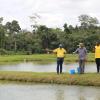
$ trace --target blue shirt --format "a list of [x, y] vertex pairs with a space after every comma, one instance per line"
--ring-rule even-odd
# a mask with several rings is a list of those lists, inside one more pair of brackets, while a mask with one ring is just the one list
[[82, 48], [77, 48], [75, 52], [76, 53], [79, 55], [79, 59], [82, 60], [84, 60], [86, 58], [87, 52], [86, 48], [84, 47]]

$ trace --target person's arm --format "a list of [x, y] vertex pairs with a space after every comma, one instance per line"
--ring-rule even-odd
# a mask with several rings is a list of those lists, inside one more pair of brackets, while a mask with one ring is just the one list
[[68, 53], [67, 52], [64, 48], [64, 54]]
[[48, 52], [58, 53], [57, 52], [58, 49], [51, 50], [47, 48], [45, 50]]
[[52, 52], [54, 51], [47, 48], [45, 50], [48, 54]]
[[78, 49], [77, 47], [76, 51], [73, 52], [73, 54], [78, 53]]
[[56, 53], [57, 53], [57, 50], [59, 49], [55, 49], [51, 52]]
[[96, 45], [93, 49], [93, 53], [95, 53]]
[[47, 48], [45, 49], [47, 52], [51, 52], [54, 51]]
[[67, 52], [64, 48], [64, 57], [65, 59], [66, 55]]

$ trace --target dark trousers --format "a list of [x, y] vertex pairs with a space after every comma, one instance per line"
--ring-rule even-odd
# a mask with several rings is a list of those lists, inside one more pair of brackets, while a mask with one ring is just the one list
[[81, 60], [80, 58], [79, 63], [80, 74], [84, 73], [85, 65], [85, 60]]
[[100, 58], [96, 58], [95, 60], [97, 67], [97, 73], [99, 73], [100, 69]]
[[64, 58], [57, 58], [57, 74], [62, 73], [62, 63], [63, 65]]

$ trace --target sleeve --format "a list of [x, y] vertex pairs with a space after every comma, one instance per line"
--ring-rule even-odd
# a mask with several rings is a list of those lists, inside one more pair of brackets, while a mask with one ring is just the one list
[[78, 47], [74, 53], [78, 53], [78, 49], [79, 51]]
[[67, 52], [64, 48], [64, 53], [68, 53]]

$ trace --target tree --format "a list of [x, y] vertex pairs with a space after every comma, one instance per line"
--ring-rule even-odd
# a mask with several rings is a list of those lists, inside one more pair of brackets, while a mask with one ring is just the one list
[[50, 40], [50, 32], [49, 28], [48, 28], [44, 25], [40, 25], [37, 30], [37, 34], [39, 35], [40, 39], [41, 41], [42, 39], [42, 44], [43, 48], [48, 48]]
[[5, 26], [9, 33], [10, 34], [18, 33], [21, 29], [17, 21], [15, 20], [11, 21], [13, 22], [7, 22]]
[[11, 35], [12, 34], [11, 29], [12, 31], [12, 26], [11, 22], [7, 22], [5, 26], [6, 29], [9, 35], [10, 34]]
[[71, 25], [70, 24], [68, 28], [70, 29], [68, 30], [73, 30], [75, 28]]
[[5, 34], [5, 28], [2, 26], [0, 26], [0, 48], [3, 48], [4, 46]]
[[4, 17], [0, 17], [0, 26], [2, 24], [3, 18]]
[[0, 48], [3, 48], [4, 46], [5, 34], [5, 29], [3, 25], [2, 26], [3, 17], [0, 17]]
[[63, 27], [64, 27], [64, 32], [68, 34], [70, 34], [71, 33], [66, 23], [65, 23]]
[[38, 23], [41, 17], [39, 14], [35, 13], [31, 16], [29, 16], [30, 19], [32, 23], [32, 25], [31, 25], [33, 33], [36, 33], [36, 31], [39, 25]]
[[19, 32], [21, 29], [17, 21], [15, 20], [13, 20], [11, 26], [12, 24], [12, 32]]
[[81, 23], [81, 27], [84, 29], [88, 28], [92, 26], [97, 26], [95, 25], [99, 24], [99, 22], [97, 18], [96, 17], [92, 17], [88, 15], [84, 14], [82, 15], [81, 15], [77, 18], [79, 18], [79, 22]]
[[[8, 40], [10, 41], [6, 42], [7, 45], [9, 42], [9, 48], [10, 50], [14, 50], [16, 53], [17, 47], [17, 45], [16, 40], [17, 42], [16, 37], [16, 33], [18, 33], [21, 29], [17, 21], [15, 20], [11, 21], [13, 22], [7, 22], [5, 26], [6, 30], [6, 34], [9, 34]], [[8, 47], [7, 46], [7, 48], [8, 48]]]
[[96, 25], [100, 23], [99, 22], [97, 18], [96, 17], [92, 18], [94, 17], [90, 17], [89, 21], [90, 27], [93, 26], [98, 26]]

